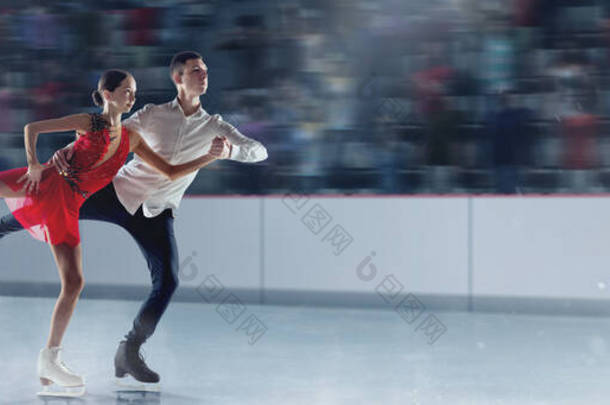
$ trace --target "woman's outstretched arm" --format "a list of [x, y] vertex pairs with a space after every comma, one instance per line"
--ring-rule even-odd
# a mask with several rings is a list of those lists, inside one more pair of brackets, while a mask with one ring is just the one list
[[130, 150], [136, 154], [144, 161], [160, 172], [167, 176], [170, 180], [174, 180], [197, 170], [211, 163], [216, 160], [229, 158], [230, 145], [225, 137], [217, 137], [213, 140], [212, 145], [208, 153], [186, 163], [175, 165], [170, 164], [167, 160], [152, 150], [137, 132], [130, 131]]

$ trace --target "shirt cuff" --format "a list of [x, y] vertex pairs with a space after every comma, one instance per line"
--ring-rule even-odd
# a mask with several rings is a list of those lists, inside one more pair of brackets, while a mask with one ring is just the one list
[[231, 160], [235, 160], [235, 158], [239, 155], [240, 149], [240, 147], [236, 145], [232, 145], [232, 149], [231, 154], [229, 158]]

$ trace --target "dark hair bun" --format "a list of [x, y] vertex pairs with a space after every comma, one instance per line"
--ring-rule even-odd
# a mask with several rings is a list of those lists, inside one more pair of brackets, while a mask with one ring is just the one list
[[94, 90], [92, 94], [92, 98], [95, 105], [99, 107], [103, 107], [104, 103], [103, 99], [99, 91], [98, 90]]

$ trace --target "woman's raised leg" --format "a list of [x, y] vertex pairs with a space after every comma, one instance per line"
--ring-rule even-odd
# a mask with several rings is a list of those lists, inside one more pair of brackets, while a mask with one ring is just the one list
[[2, 181], [0, 181], [0, 198], [7, 198], [22, 197], [26, 195], [25, 190], [23, 188], [17, 191], [14, 191], [7, 185]]

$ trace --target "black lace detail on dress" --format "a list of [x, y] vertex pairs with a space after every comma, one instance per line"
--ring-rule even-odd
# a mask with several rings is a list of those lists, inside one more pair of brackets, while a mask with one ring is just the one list
[[90, 115], [91, 117], [91, 130], [92, 132], [96, 132], [106, 128], [109, 128], [110, 126], [108, 122], [101, 114], [94, 113]]
[[85, 199], [87, 199], [90, 194], [90, 193], [81, 189], [80, 188], [78, 184], [80, 181], [74, 178], [70, 178], [65, 176], [63, 177], [74, 191], [79, 194]]

